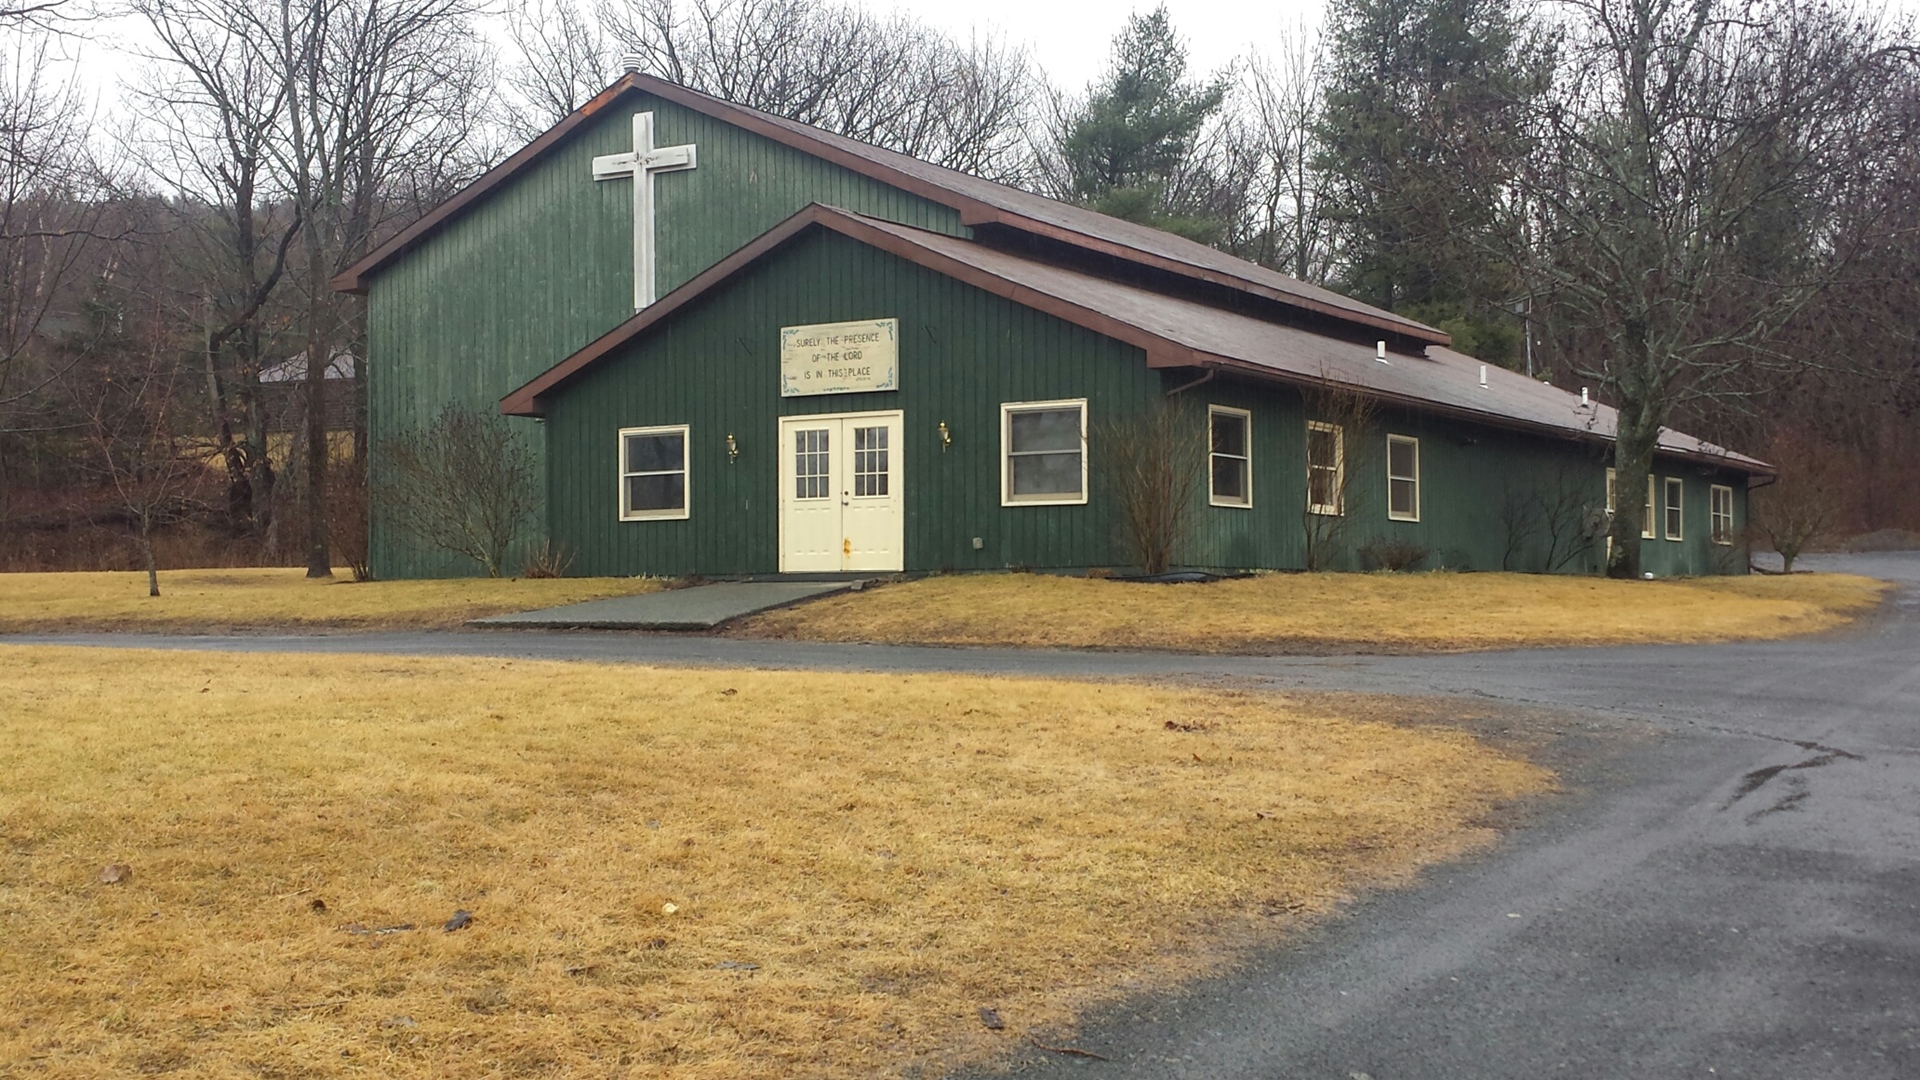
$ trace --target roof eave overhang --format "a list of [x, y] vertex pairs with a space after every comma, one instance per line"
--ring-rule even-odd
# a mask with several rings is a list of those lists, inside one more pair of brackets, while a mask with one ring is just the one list
[[971, 198], [879, 162], [849, 152], [823, 140], [809, 138], [751, 111], [662, 80], [630, 72], [497, 166], [334, 277], [329, 284], [337, 291], [365, 295], [372, 276], [458, 217], [470, 203], [478, 201], [522, 169], [547, 154], [582, 125], [630, 93], [648, 93], [839, 165], [857, 174], [874, 178], [957, 212], [965, 225], [997, 224], [1183, 276], [1242, 291], [1328, 317], [1398, 335], [1426, 344], [1449, 345], [1448, 334], [1416, 322], [1354, 311], [1264, 286], [1252, 281], [1040, 221]]
[[[1461, 407], [1342, 381], [1338, 385], [1343, 389], [1389, 404], [1420, 412], [1446, 416], [1492, 427], [1552, 437], [1565, 440], [1611, 444], [1614, 438], [1601, 432], [1532, 421], [1495, 412]], [[1311, 388], [1321, 385], [1320, 380], [1243, 360], [1209, 353], [1199, 353], [1193, 366], [1240, 374], [1260, 380], [1278, 382], [1301, 388]], [[1737, 456], [1659, 447], [1656, 454], [1754, 475], [1773, 476], [1777, 472], [1771, 464]]]

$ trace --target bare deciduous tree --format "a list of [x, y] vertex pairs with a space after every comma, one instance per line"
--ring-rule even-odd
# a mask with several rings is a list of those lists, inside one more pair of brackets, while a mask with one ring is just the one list
[[1143, 574], [1151, 576], [1167, 573], [1190, 536], [1197, 494], [1203, 470], [1205, 428], [1192, 411], [1163, 400], [1144, 410], [1104, 422], [1094, 434], [1106, 488], [1118, 507], [1118, 537]]
[[1325, 374], [1302, 393], [1308, 422], [1306, 464], [1308, 475], [1306, 504], [1302, 508], [1304, 566], [1310, 571], [1333, 570], [1348, 551], [1349, 522], [1359, 509], [1353, 505], [1354, 477], [1368, 475], [1377, 459], [1373, 446], [1379, 411], [1378, 400]]
[[[1619, 411], [1615, 461], [1620, 491], [1637, 491], [1646, 482], [1659, 432], [1690, 399], [1735, 393], [1732, 375], [1790, 371], [1825, 360], [1781, 351], [1773, 337], [1809, 300], [1839, 279], [1853, 252], [1833, 243], [1832, 212], [1882, 157], [1884, 135], [1873, 128], [1879, 102], [1912, 55], [1887, 44], [1879, 28], [1815, 0], [1646, 0], [1629, 4], [1568, 0], [1559, 6], [1563, 32], [1555, 87], [1530, 114], [1537, 149], [1514, 178], [1481, 188], [1480, 199], [1525, 218], [1500, 234], [1531, 238], [1521, 257], [1564, 336], [1595, 343], [1569, 357], [1580, 377], [1597, 383]], [[1642, 506], [1628, 499], [1613, 518], [1610, 575], [1638, 576]]]
[[386, 446], [379, 493], [397, 528], [429, 547], [475, 560], [490, 577], [499, 577], [514, 546], [539, 506], [537, 470], [522, 437], [498, 414], [448, 405], [428, 427], [397, 436]]

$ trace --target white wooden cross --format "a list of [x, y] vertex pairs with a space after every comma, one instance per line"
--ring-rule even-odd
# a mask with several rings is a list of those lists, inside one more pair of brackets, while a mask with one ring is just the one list
[[592, 162], [595, 181], [631, 178], [634, 183], [634, 304], [636, 312], [655, 301], [654, 205], [653, 173], [695, 169], [697, 148], [692, 144], [669, 147], [654, 147], [654, 113], [646, 112], [632, 115], [634, 148], [631, 152], [595, 157]]

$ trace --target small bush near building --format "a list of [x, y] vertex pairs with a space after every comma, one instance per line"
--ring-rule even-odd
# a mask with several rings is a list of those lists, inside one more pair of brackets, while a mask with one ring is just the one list
[[1368, 570], [1381, 570], [1393, 572], [1402, 572], [1420, 569], [1429, 557], [1429, 548], [1407, 541], [1382, 538], [1375, 538], [1360, 548], [1359, 552], [1363, 567]]

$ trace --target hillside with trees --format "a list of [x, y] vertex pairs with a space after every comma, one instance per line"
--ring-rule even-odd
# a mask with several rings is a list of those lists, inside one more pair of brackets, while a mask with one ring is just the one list
[[[957, 41], [911, 19], [826, 0], [522, 0], [501, 11], [473, 0], [134, 0], [114, 11], [60, 0], [0, 12], [0, 570], [263, 564], [328, 567], [363, 563], [366, 442], [363, 304], [326, 286], [334, 274], [600, 90], [631, 55], [651, 74], [840, 133], [1179, 234], [1448, 330], [1462, 351], [1569, 388], [1586, 387], [1621, 410], [1620, 487], [1637, 491], [1659, 426], [1677, 426], [1778, 463], [1782, 481], [1755, 501], [1763, 532], [1785, 545], [1920, 526], [1920, 51], [1913, 25], [1870, 6], [1818, 0], [1653, 0], [1635, 5], [1497, 0], [1329, 0], [1320, 31], [1273, 34], [1224, 71], [1196, 71], [1165, 9], [1133, 15], [1090, 86], [1057, 87], [1017, 45], [991, 38]], [[118, 110], [101, 117], [66, 59], [79, 39], [112, 42], [118, 32]], [[1640, 506], [1625, 499], [1615, 536], [1638, 536]], [[1618, 543], [1614, 573], [1633, 574], [1636, 543]]]

